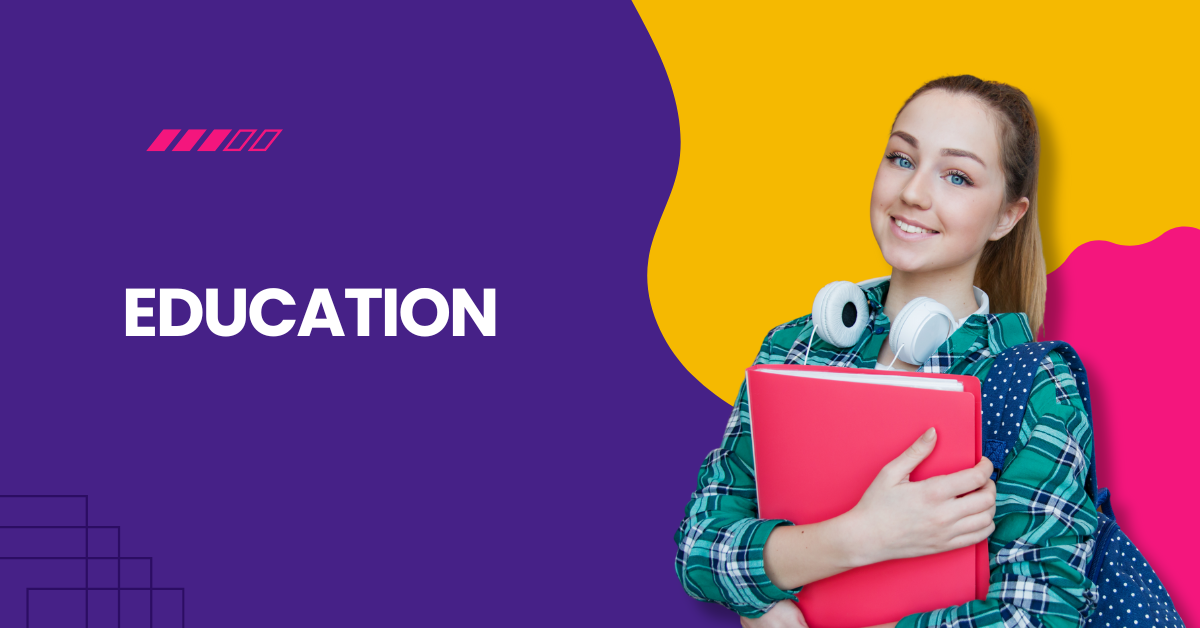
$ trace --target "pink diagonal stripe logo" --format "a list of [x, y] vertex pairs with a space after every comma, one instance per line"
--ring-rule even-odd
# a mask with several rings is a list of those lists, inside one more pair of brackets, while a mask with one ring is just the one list
[[266, 129], [259, 133], [257, 129], [214, 129], [210, 132], [206, 129], [189, 129], [180, 136], [181, 129], [163, 129], [147, 150], [154, 151], [188, 152], [194, 150], [199, 145], [198, 152], [209, 152], [222, 151], [237, 152], [245, 150], [253, 152], [264, 152], [268, 150], [281, 133], [281, 129]]
[[[249, 151], [258, 151], [256, 152], [266, 151], [275, 140], [281, 132], [281, 129], [265, 129], [263, 132], [255, 142], [249, 149]], [[271, 138], [267, 141], [266, 145], [261, 148], [257, 147], [269, 133]]]
[[179, 133], [181, 129], [163, 129], [147, 150], [148, 151], [165, 151], [167, 147]]
[[206, 130], [207, 129], [189, 129], [183, 136], [173, 149], [173, 151], [190, 151], [199, 140]]
[[[241, 151], [250, 139], [256, 133], [257, 129], [239, 129], [232, 140], [225, 147], [222, 151]], [[233, 144], [241, 138], [241, 142], [234, 149]], [[242, 140], [244, 132], [246, 134]]]
[[228, 136], [232, 129], [215, 129], [212, 132], [199, 148], [199, 151], [216, 151], [224, 139]]

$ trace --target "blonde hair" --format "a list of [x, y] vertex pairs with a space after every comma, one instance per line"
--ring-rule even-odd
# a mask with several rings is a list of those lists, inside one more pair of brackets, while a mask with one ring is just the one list
[[1043, 249], [1037, 217], [1037, 189], [1040, 146], [1040, 139], [1035, 115], [1030, 101], [1021, 90], [1003, 83], [983, 80], [970, 75], [940, 77], [921, 86], [905, 102], [900, 111], [919, 95], [933, 89], [941, 89], [953, 94], [966, 94], [974, 97], [992, 109], [998, 124], [1006, 191], [1005, 202], [1010, 203], [1025, 197], [1029, 199], [1029, 207], [1024, 216], [1009, 233], [999, 239], [985, 244], [975, 275], [974, 283], [988, 294], [992, 312], [1025, 312], [1035, 341], [1045, 318], [1046, 274]]

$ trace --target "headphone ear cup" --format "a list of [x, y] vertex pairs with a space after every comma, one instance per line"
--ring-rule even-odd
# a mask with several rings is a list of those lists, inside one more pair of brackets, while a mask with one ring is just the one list
[[889, 335], [889, 347], [899, 360], [917, 366], [923, 365], [936, 350], [950, 335], [955, 327], [953, 313], [945, 306], [930, 297], [917, 297], [905, 305], [897, 316]]
[[853, 346], [866, 328], [869, 308], [864, 292], [857, 284], [847, 281], [838, 281], [826, 285], [818, 292], [813, 304], [812, 319], [818, 335], [826, 342], [841, 348]]

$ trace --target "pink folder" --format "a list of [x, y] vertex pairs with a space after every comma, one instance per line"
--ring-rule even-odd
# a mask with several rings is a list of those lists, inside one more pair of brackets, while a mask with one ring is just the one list
[[[935, 427], [938, 435], [934, 450], [909, 476], [914, 481], [971, 468], [982, 459], [980, 381], [970, 376], [791, 365], [759, 365], [747, 369], [755, 469], [760, 518], [785, 519], [801, 525], [830, 519], [852, 509], [883, 466], [910, 446], [928, 427]], [[798, 596], [799, 606], [811, 628], [862, 628], [898, 620], [909, 614], [943, 608], [985, 598], [989, 583], [987, 540], [972, 546], [932, 555], [887, 561], [851, 570], [804, 586]], [[785, 374], [792, 372], [855, 374], [883, 377], [932, 378], [961, 382], [962, 392], [818, 379]]]

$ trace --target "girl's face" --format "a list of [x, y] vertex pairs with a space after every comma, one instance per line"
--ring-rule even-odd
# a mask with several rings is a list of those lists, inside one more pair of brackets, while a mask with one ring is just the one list
[[934, 89], [916, 97], [898, 116], [876, 175], [871, 200], [871, 221], [875, 238], [887, 263], [897, 270], [915, 272], [964, 268], [972, 275], [986, 241], [999, 239], [1012, 229], [1028, 207], [1028, 198], [1005, 204], [1005, 183], [1000, 160], [1001, 153], [997, 129], [985, 105], [972, 97]]

